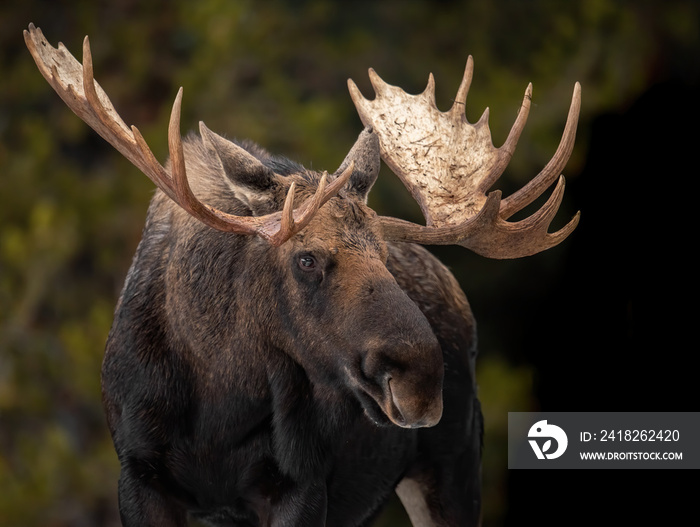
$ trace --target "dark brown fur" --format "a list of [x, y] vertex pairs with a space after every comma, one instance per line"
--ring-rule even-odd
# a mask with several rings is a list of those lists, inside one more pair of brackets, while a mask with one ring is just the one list
[[[305, 229], [278, 248], [259, 238], [218, 232], [198, 222], [158, 191], [152, 202], [143, 235], [119, 301], [103, 365], [103, 397], [110, 428], [121, 464], [120, 507], [124, 525], [185, 526], [188, 515], [219, 525], [302, 525], [357, 526], [369, 524], [403, 478], [416, 482], [434, 525], [475, 525], [480, 509], [479, 474], [482, 426], [474, 379], [475, 325], [467, 300], [450, 272], [421, 246], [385, 243], [375, 213], [364, 202], [379, 169], [378, 147], [371, 131], [364, 131], [342, 167], [352, 158], [357, 166], [348, 186], [323, 206]], [[203, 202], [236, 215], [261, 215], [280, 210], [291, 181], [298, 183], [297, 204], [315, 191], [320, 175], [249, 144], [242, 145], [260, 160], [262, 167], [243, 167], [221, 137], [190, 136], [184, 145], [188, 176], [194, 194]]]

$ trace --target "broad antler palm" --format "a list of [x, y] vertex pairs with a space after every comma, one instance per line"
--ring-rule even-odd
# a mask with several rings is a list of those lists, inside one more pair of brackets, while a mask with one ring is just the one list
[[[386, 240], [417, 242], [421, 244], [458, 244], [490, 258], [516, 258], [537, 253], [560, 243], [576, 228], [579, 218], [578, 212], [565, 227], [554, 233], [546, 232], [560, 205], [564, 190], [564, 177], [559, 175], [567, 162], [573, 149], [581, 99], [581, 86], [576, 83], [567, 122], [559, 148], [545, 168], [521, 190], [502, 200], [500, 190], [485, 194], [503, 172], [510, 161], [528, 116], [533, 85], [527, 87], [520, 111], [505, 143], [499, 148], [494, 147], [488, 125], [488, 109], [476, 124], [470, 124], [465, 117], [465, 104], [473, 73], [473, 59], [469, 57], [463, 78], [453, 105], [446, 113], [436, 108], [434, 79], [431, 73], [426, 90], [418, 95], [409, 95], [400, 88], [386, 84], [371, 68], [368, 74], [377, 97], [372, 100], [365, 99], [353, 81], [348, 81], [350, 93], [363, 123], [373, 129], [379, 137], [382, 160], [397, 174], [419, 205], [426, 219], [426, 227], [386, 216], [382, 218]], [[512, 222], [505, 221], [540, 196], [558, 178], [552, 197], [536, 212], [522, 221]]]

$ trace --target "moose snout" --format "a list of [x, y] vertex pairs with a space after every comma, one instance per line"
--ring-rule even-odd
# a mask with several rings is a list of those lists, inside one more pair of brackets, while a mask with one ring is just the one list
[[428, 320], [413, 301], [401, 290], [386, 269], [375, 266], [371, 284], [373, 293], [357, 310], [359, 316], [354, 325], [365, 328], [348, 371], [350, 383], [366, 414], [376, 424], [409, 428], [428, 427], [437, 424], [441, 417], [443, 408], [442, 389], [444, 369], [442, 349]]
[[441, 418], [443, 409], [442, 391], [443, 373], [442, 353], [437, 342], [429, 339], [420, 345], [406, 345], [386, 347], [379, 351], [371, 352], [366, 356], [362, 366], [363, 392], [371, 397], [384, 415], [391, 423], [404, 428], [415, 428], [435, 426]]
[[387, 386], [393, 408], [386, 412], [387, 416], [393, 423], [404, 428], [413, 428], [430, 427], [436, 425], [442, 417], [443, 403], [441, 385], [439, 390], [426, 390], [425, 386], [419, 387], [411, 386], [401, 382], [392, 382], [393, 379], [388, 381]]

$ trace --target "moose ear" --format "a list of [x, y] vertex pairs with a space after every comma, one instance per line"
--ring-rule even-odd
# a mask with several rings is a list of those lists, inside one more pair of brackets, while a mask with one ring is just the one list
[[377, 135], [373, 132], [372, 128], [365, 128], [360, 134], [354, 145], [337, 171], [335, 175], [341, 174], [349, 165], [353, 160], [355, 164], [354, 170], [347, 185], [347, 190], [355, 194], [366, 203], [369, 192], [377, 178], [380, 167], [380, 156], [379, 141]]
[[217, 134], [206, 127], [203, 122], [199, 123], [200, 133], [204, 146], [217, 157], [226, 176], [234, 186], [238, 197], [248, 205], [251, 206], [262, 197], [260, 193], [267, 193], [276, 183], [274, 172], [248, 151], [237, 144]]

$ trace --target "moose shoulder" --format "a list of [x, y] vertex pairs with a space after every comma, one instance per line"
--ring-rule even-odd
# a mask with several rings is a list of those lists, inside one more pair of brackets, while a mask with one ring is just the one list
[[[105, 353], [102, 378], [104, 407], [121, 466], [118, 497], [124, 526], [185, 526], [189, 516], [218, 525], [368, 526], [395, 489], [415, 526], [478, 525], [480, 510], [480, 469], [482, 426], [474, 372], [476, 353], [475, 323], [466, 298], [451, 273], [419, 244], [460, 244], [488, 257], [509, 258], [532, 254], [560, 243], [576, 226], [578, 216], [556, 234], [546, 231], [564, 193], [560, 172], [572, 150], [580, 97], [577, 85], [563, 141], [552, 162], [521, 191], [502, 201], [499, 192], [484, 194], [506, 167], [529, 110], [530, 87], [508, 141], [499, 149], [493, 148], [485, 119], [472, 126], [463, 116], [472, 68], [470, 59], [452, 111], [436, 112], [432, 82], [421, 96], [409, 96], [369, 72], [377, 97], [367, 102], [351, 82], [350, 92], [366, 128], [334, 174], [314, 172], [251, 143], [230, 141], [200, 124], [200, 133], [180, 138], [179, 119], [182, 91], [175, 100], [169, 132], [170, 160], [162, 167], [135, 127], [126, 127], [93, 77], [89, 46], [86, 38], [81, 66], [62, 45], [54, 49], [32, 24], [24, 37], [39, 69], [69, 107], [149, 177], [160, 189], [152, 200], [142, 237], [120, 297]], [[365, 203], [379, 171], [381, 158], [399, 175], [419, 203], [427, 219], [426, 227], [378, 215]], [[507, 220], [560, 178], [549, 201], [531, 217], [513, 224]], [[445, 150], [451, 144], [461, 145], [458, 153]]]

